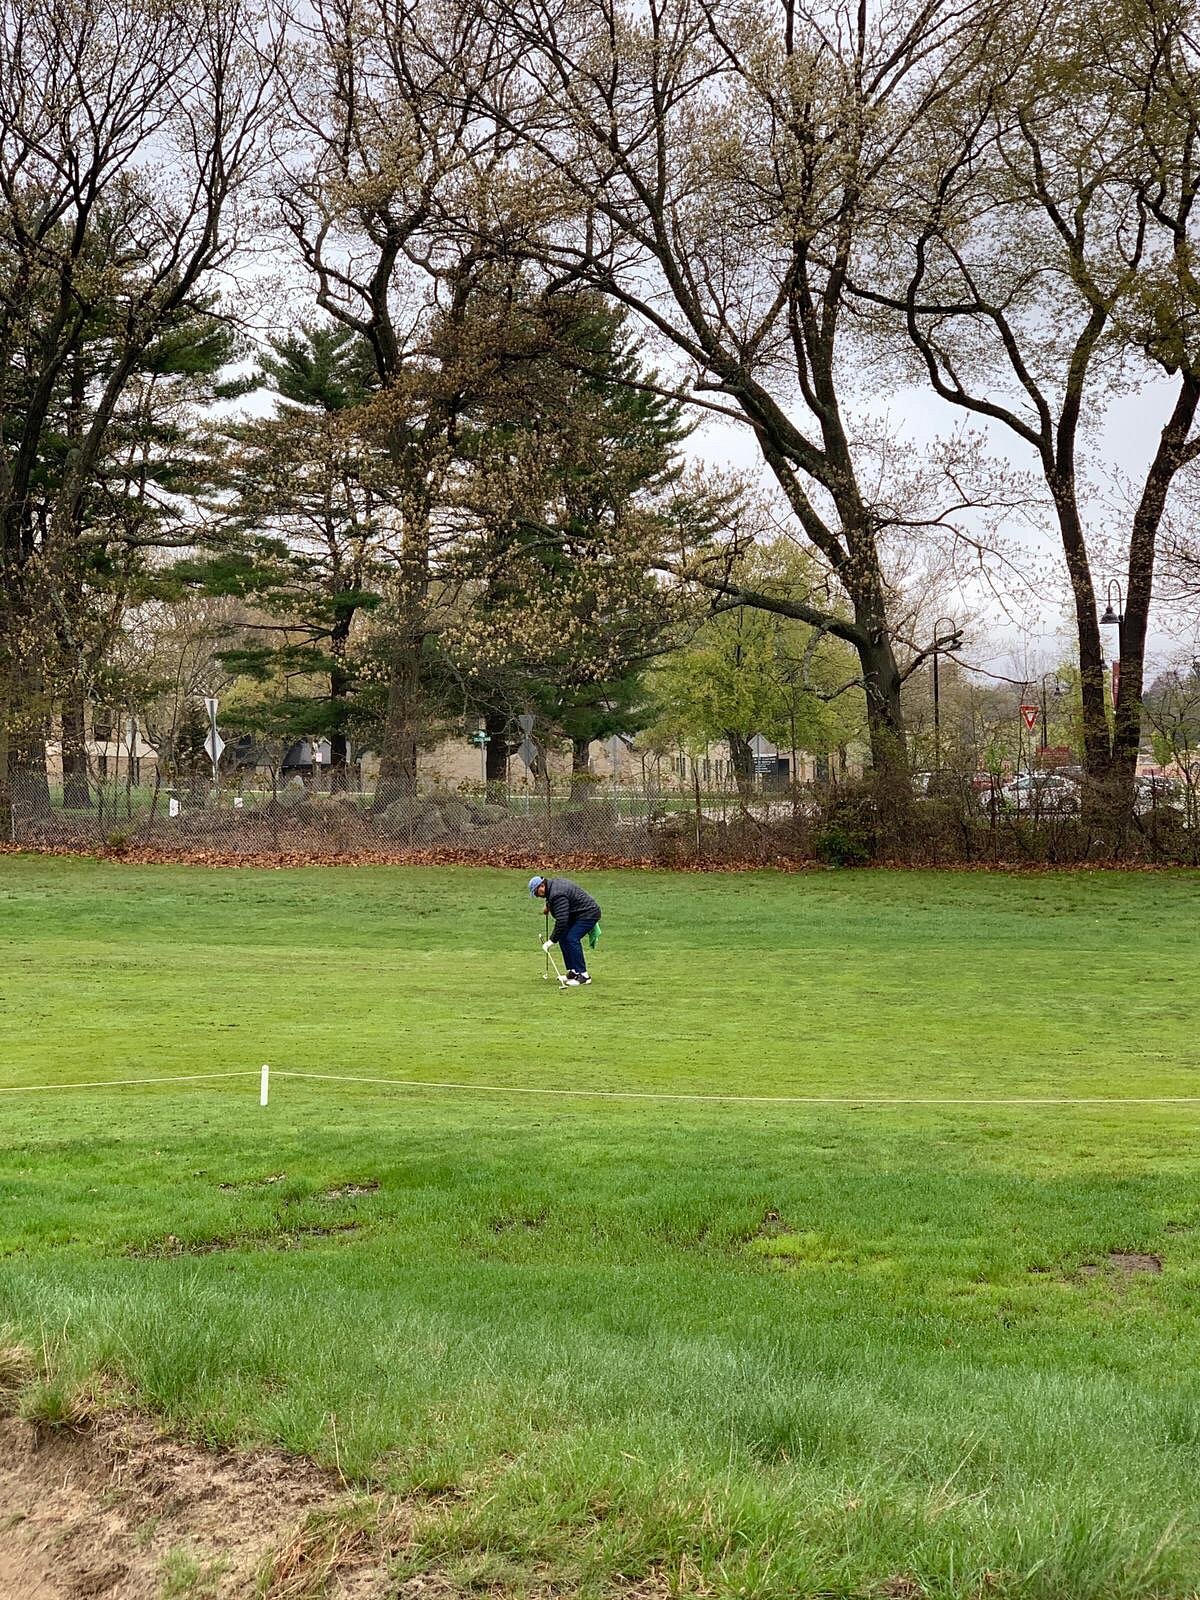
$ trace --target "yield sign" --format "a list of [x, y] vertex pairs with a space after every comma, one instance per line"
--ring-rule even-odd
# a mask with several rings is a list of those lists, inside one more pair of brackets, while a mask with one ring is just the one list
[[1032, 731], [1038, 718], [1038, 709], [1037, 705], [1021, 704], [1020, 711], [1025, 723], [1027, 730]]

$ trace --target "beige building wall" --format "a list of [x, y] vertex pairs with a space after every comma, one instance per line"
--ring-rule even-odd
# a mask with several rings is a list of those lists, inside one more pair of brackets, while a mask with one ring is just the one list
[[[599, 780], [641, 784], [647, 774], [657, 788], [691, 788], [694, 782], [691, 761], [696, 760], [702, 785], [718, 786], [734, 784], [728, 744], [717, 740], [695, 757], [674, 752], [654, 752], [640, 748], [636, 740], [620, 743], [615, 769], [608, 740], [592, 742], [589, 754], [591, 771]], [[462, 738], [446, 740], [418, 757], [419, 778], [428, 785], [454, 788], [461, 784], [479, 784], [482, 780], [481, 752]], [[534, 789], [538, 786], [517, 754], [508, 759], [509, 787]], [[817, 758], [806, 751], [797, 751], [797, 779], [802, 784], [816, 781]], [[556, 781], [568, 778], [572, 767], [568, 750], [550, 750], [549, 767]], [[364, 778], [373, 782], [376, 764], [369, 758], [364, 759]], [[790, 760], [790, 752], [779, 752]]]

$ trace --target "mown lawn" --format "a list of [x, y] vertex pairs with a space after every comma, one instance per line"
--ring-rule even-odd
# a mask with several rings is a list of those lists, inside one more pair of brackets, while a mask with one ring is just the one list
[[[519, 874], [464, 870], [207, 871], [0, 858], [0, 1087], [238, 1071], [248, 1076], [155, 1087], [0, 1095], [0, 1316], [50, 1369], [20, 1402], [43, 1417], [68, 1416], [81, 1383], [162, 1412], [179, 1428], [211, 1441], [275, 1441], [412, 1498], [412, 1534], [395, 1549], [396, 1579], [432, 1566], [465, 1584], [597, 1592], [645, 1581], [687, 1593], [1184, 1597], [1200, 1588], [1200, 940], [1197, 875], [596, 875], [606, 925], [591, 990], [563, 995], [541, 980], [540, 923]], [[833, 1103], [519, 1096], [505, 1088], [830, 1098]], [[283, 1076], [287, 1071], [393, 1079], [394, 1087]], [[269, 1109], [257, 1106], [260, 1062], [277, 1070]], [[1065, 1096], [1126, 1104], [995, 1104]], [[467, 1086], [405, 1090], [405, 1079]]]

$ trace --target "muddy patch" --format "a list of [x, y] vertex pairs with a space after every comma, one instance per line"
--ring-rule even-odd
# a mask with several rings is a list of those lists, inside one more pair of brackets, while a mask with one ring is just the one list
[[147, 1245], [131, 1247], [122, 1253], [134, 1259], [158, 1259], [190, 1255], [200, 1255], [240, 1250], [291, 1250], [332, 1238], [344, 1238], [361, 1232], [364, 1224], [350, 1221], [283, 1229], [267, 1234], [230, 1235], [201, 1240], [183, 1240], [173, 1234]]
[[1106, 1272], [1126, 1277], [1144, 1273], [1161, 1274], [1163, 1267], [1162, 1258], [1156, 1254], [1130, 1251], [1113, 1251], [1106, 1254], [1101, 1263], [1089, 1262], [1082, 1265], [1079, 1270], [1082, 1275], [1094, 1277]]
[[[379, 1600], [388, 1593], [386, 1573], [357, 1500], [335, 1479], [310, 1463], [273, 1453], [212, 1452], [162, 1436], [152, 1424], [139, 1418], [111, 1417], [79, 1430], [46, 1430], [19, 1419], [0, 1420], [0, 1600], [159, 1600], [164, 1594], [218, 1600], [319, 1592], [337, 1600]], [[345, 1538], [313, 1540], [304, 1530], [344, 1526]], [[324, 1590], [311, 1584], [326, 1569], [329, 1576]], [[320, 1564], [305, 1570], [307, 1557]]]
[[1030, 1276], [1077, 1285], [1080, 1279], [1111, 1279], [1124, 1280], [1140, 1274], [1158, 1275], [1164, 1271], [1162, 1257], [1155, 1253], [1132, 1251], [1111, 1251], [1089, 1259], [1073, 1267], [1066, 1264], [1051, 1265], [1044, 1262], [1032, 1265], [1027, 1269]]
[[326, 1191], [319, 1197], [324, 1200], [335, 1201], [364, 1197], [377, 1192], [380, 1186], [379, 1181], [375, 1179], [368, 1179], [361, 1182], [349, 1183]]

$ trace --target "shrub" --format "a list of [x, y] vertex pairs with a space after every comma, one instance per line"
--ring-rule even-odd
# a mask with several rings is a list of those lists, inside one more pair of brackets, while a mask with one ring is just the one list
[[870, 797], [863, 793], [849, 793], [832, 797], [812, 835], [812, 848], [818, 860], [835, 867], [853, 867], [867, 865], [874, 856], [876, 845], [876, 818]]

